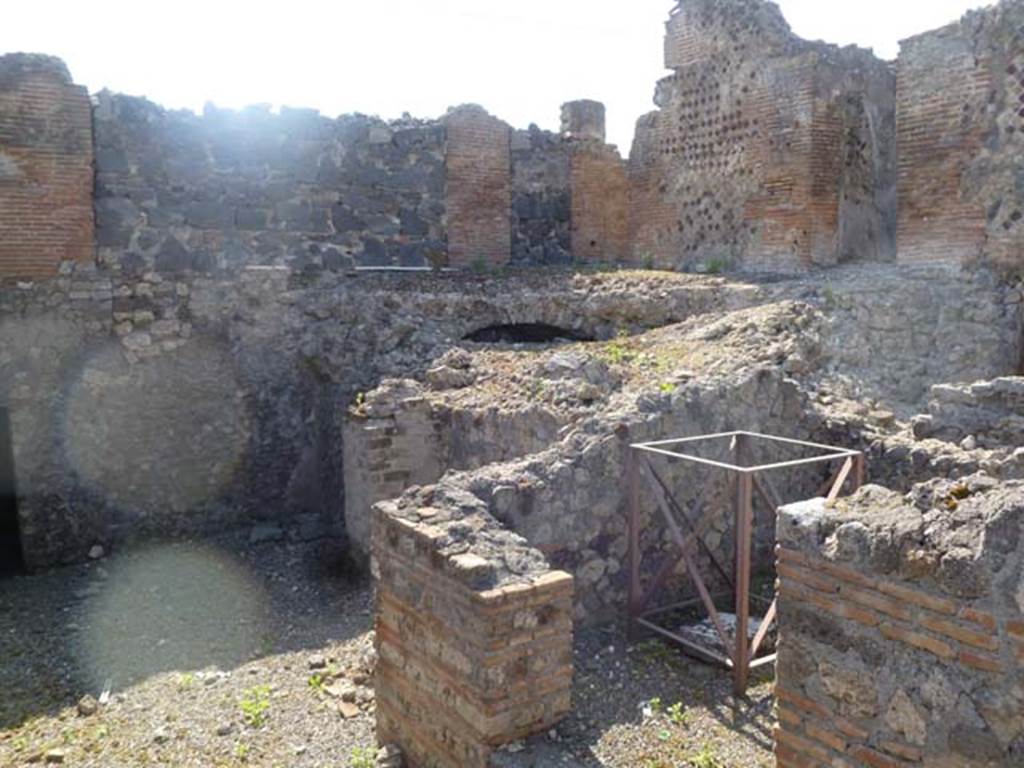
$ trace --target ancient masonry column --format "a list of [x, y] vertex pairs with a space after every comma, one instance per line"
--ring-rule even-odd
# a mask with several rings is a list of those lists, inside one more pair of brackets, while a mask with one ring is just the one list
[[587, 262], [622, 262], [629, 256], [628, 186], [626, 164], [615, 147], [605, 143], [605, 107], [599, 101], [581, 100], [563, 104], [561, 114], [561, 133], [570, 146], [571, 250], [575, 260]]

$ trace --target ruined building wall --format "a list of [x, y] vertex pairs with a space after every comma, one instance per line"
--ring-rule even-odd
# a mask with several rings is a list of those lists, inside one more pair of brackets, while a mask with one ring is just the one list
[[[523, 537], [554, 566], [575, 576], [573, 618], [590, 626], [622, 615], [627, 601], [626, 454], [629, 443], [678, 435], [722, 432], [739, 424], [771, 433], [798, 436], [812, 435], [817, 424], [796, 387], [775, 370], [759, 367], [739, 375], [679, 388], [674, 394], [652, 399], [625, 424], [621, 415], [599, 415], [577, 423], [574, 434], [563, 440], [533, 438], [518, 435], [508, 442], [525, 453], [502, 458], [498, 447], [487, 456], [460, 457], [423, 490], [438, 497], [431, 505], [448, 510], [449, 499], [483, 505], [501, 524]], [[709, 519], [704, 538], [721, 563], [733, 563], [731, 490], [724, 474], [708, 472], [693, 464], [656, 461], [657, 467], [684, 508], [692, 504], [705, 484], [710, 484], [706, 508]], [[643, 554], [649, 571], [673, 550], [651, 489], [642, 488]], [[420, 411], [413, 397], [391, 417], [399, 453], [395, 463], [404, 464], [403, 453], [422, 450]], [[487, 414], [478, 414], [474, 424], [444, 424], [432, 437], [447, 459], [457, 455], [454, 443], [473, 440], [471, 429], [485, 434], [489, 427]], [[761, 509], [755, 527], [755, 567], [769, 572], [773, 565], [771, 516]], [[823, 480], [817, 473], [804, 472], [778, 475], [778, 485], [789, 493], [811, 493]], [[346, 474], [346, 484], [364, 488], [370, 503], [385, 496], [389, 487], [357, 466], [355, 475]], [[355, 498], [345, 500], [348, 526], [353, 532], [369, 529], [370, 504], [357, 505]], [[543, 412], [518, 413], [518, 432], [543, 431], [548, 426]], [[695, 555], [712, 591], [726, 587], [703, 550]], [[365, 446], [376, 437], [364, 428], [373, 422], [358, 418], [346, 430], [362, 430], [352, 445]], [[668, 588], [685, 586], [680, 574]], [[358, 549], [366, 544], [356, 536], [351, 544]], [[422, 464], [428, 465], [431, 457], [421, 455]], [[721, 402], [730, 402], [731, 409], [721, 409]], [[436, 414], [447, 422], [448, 413]]]
[[310, 110], [283, 110], [279, 116], [254, 107], [239, 113], [209, 109], [202, 116], [165, 110], [147, 100], [103, 92], [95, 109], [97, 246], [100, 264], [131, 279], [147, 272], [235, 272], [248, 265], [286, 266], [296, 269], [344, 270], [356, 266], [425, 266], [445, 252], [445, 129], [441, 124], [410, 121], [392, 124], [356, 115], [330, 120]]
[[1024, 113], [1024, 1], [1005, 0], [993, 8], [968, 14], [960, 21], [903, 42], [897, 66], [897, 110], [899, 165], [899, 259], [907, 261], [946, 261], [965, 264], [988, 263], [999, 270], [1020, 273], [1024, 258]]
[[596, 140], [581, 140], [572, 142], [570, 153], [571, 221], [571, 234], [572, 252], [577, 260], [585, 262], [621, 263], [629, 258], [628, 183], [626, 168], [616, 149]]
[[572, 675], [572, 577], [549, 568], [541, 555], [490, 517], [483, 503], [469, 495], [446, 498], [428, 489], [376, 506], [372, 548], [377, 602], [375, 641], [379, 657], [375, 674], [377, 730], [379, 743], [397, 743], [412, 768], [487, 768], [493, 748], [548, 729], [569, 712]]
[[90, 104], [86, 89], [73, 84], [64, 63], [51, 57], [20, 54], [0, 56], [0, 278], [55, 275], [63, 261], [89, 262], [93, 259], [92, 161], [93, 157]]
[[776, 754], [780, 768], [852, 761], [857, 765], [891, 768], [921, 764], [945, 768], [1005, 768], [1020, 765], [1024, 751], [1024, 605], [1020, 589], [1024, 550], [1024, 487], [1019, 483], [1003, 484], [979, 474], [960, 483], [940, 479], [915, 488], [906, 499], [874, 485], [828, 509], [821, 499], [781, 508], [778, 527], [779, 619]]
[[654, 98], [659, 110], [640, 119], [630, 159], [632, 253], [636, 261], [672, 267], [740, 265], [754, 269], [793, 270], [850, 259], [892, 260], [895, 229], [892, 77], [886, 66], [867, 51], [808, 43], [792, 35], [777, 6], [757, 0], [684, 0], [667, 23], [665, 62], [674, 73], [660, 82]]
[[605, 116], [603, 104], [587, 100], [566, 103], [562, 107], [562, 133], [558, 135], [536, 129], [514, 132], [512, 148], [513, 189], [513, 261], [530, 261], [536, 263], [620, 263], [629, 259], [629, 185], [626, 165], [616, 147], [605, 143]]
[[510, 219], [512, 190], [510, 150], [511, 130], [507, 124], [489, 115], [481, 107], [467, 106], [451, 111], [445, 120], [449, 139], [446, 161], [449, 195], [448, 205], [449, 255], [448, 261], [451, 266], [464, 268], [478, 265], [487, 267], [502, 266], [510, 260], [512, 236]]
[[573, 260], [573, 254], [570, 227], [570, 210], [572, 191], [569, 168], [569, 148], [560, 135], [534, 128], [527, 131], [514, 131], [511, 139], [512, 187], [512, 259], [514, 263], [568, 264]]

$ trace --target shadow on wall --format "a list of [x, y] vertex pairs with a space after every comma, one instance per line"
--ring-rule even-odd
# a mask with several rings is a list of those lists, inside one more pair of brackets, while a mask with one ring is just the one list
[[582, 331], [563, 328], [544, 323], [515, 323], [488, 326], [469, 333], [464, 336], [463, 340], [480, 343], [532, 343], [541, 344], [555, 342], [559, 340], [576, 341], [595, 341], [594, 337]]
[[0, 407], [0, 577], [21, 571], [24, 566], [18, 521], [18, 512], [9, 411], [6, 407]]

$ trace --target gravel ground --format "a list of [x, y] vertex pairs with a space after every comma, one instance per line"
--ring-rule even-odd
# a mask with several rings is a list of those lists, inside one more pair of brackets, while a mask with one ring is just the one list
[[[224, 540], [216, 546], [168, 545], [37, 575], [0, 579], [0, 767], [45, 763], [75, 766], [140, 766], [308, 768], [362, 768], [374, 765], [373, 700], [367, 668], [373, 663], [369, 586], [335, 566], [337, 545], [271, 543], [255, 545]], [[582, 631], [577, 638], [574, 713], [551, 732], [497, 753], [495, 765], [513, 768], [564, 766], [747, 768], [771, 765], [771, 702], [769, 678], [757, 678], [746, 699], [735, 702], [727, 675], [692, 661], [659, 641], [646, 641], [627, 649], [621, 627]]]
[[365, 584], [328, 565], [332, 559], [326, 547], [275, 543], [253, 547], [172, 545], [33, 576], [20, 576], [0, 582], [0, 767], [42, 762], [75, 766], [278, 766], [284, 767], [347, 766], [373, 745], [372, 688], [363, 668], [371, 645], [370, 593]]
[[575, 651], [574, 712], [551, 732], [501, 750], [494, 763], [502, 768], [589, 767], [636, 768], [752, 768], [773, 766], [771, 729], [774, 725], [771, 672], [756, 672], [744, 699], [733, 697], [731, 677], [725, 672], [689, 659], [674, 647], [652, 638], [627, 647], [624, 628], [614, 627], [579, 633]]

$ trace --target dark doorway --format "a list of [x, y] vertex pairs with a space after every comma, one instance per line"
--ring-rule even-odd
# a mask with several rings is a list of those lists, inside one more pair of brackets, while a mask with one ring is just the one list
[[475, 331], [466, 335], [463, 340], [481, 343], [534, 343], [538, 344], [551, 343], [559, 339], [575, 341], [594, 341], [593, 337], [581, 332], [542, 323], [519, 323], [515, 324], [492, 325]]
[[8, 409], [0, 406], [0, 575], [22, 572], [24, 566], [20, 538], [11, 429]]

